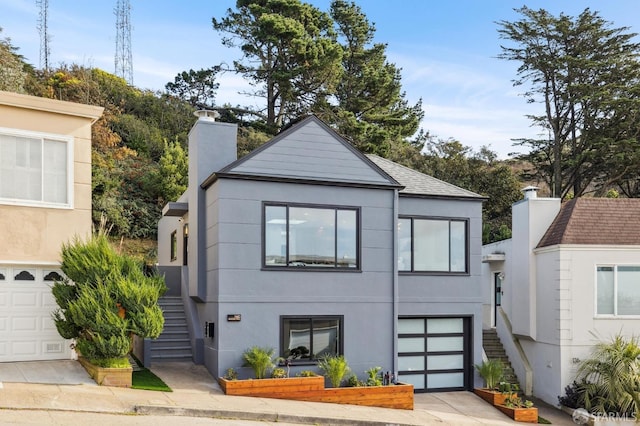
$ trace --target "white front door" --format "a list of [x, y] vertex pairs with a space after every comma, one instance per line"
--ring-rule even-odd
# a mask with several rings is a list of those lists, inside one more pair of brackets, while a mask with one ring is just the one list
[[48, 267], [13, 265], [0, 265], [0, 362], [46, 360], [71, 359], [70, 341], [61, 338], [57, 331], [51, 315], [57, 306], [51, 292], [51, 286], [62, 274], [58, 268]]

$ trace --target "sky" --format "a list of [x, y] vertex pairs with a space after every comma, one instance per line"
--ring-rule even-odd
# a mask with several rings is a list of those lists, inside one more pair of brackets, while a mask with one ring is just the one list
[[[509, 42], [499, 38], [497, 21], [516, 21], [522, 17], [513, 10], [525, 5], [533, 9], [544, 9], [555, 15], [577, 16], [587, 7], [617, 27], [629, 27], [629, 32], [640, 32], [640, 2], [635, 0], [531, 0], [524, 2], [505, 0], [397, 0], [393, 2], [378, 0], [355, 0], [367, 17], [376, 27], [375, 42], [386, 43], [388, 60], [402, 69], [402, 82], [406, 97], [412, 104], [421, 100], [425, 114], [421, 127], [437, 139], [455, 139], [476, 151], [486, 145], [501, 158], [508, 158], [510, 153], [523, 152], [523, 147], [513, 146], [513, 139], [537, 136], [538, 130], [531, 127], [526, 115], [542, 112], [541, 104], [527, 104], [520, 94], [522, 88], [514, 88], [512, 84], [518, 66], [516, 62], [497, 59], [501, 45]], [[198, 70], [240, 58], [239, 51], [222, 46], [221, 35], [212, 29], [211, 17], [222, 18], [228, 8], [235, 8], [235, 0], [131, 0], [131, 42], [134, 86], [144, 89], [160, 90], [180, 72], [191, 69]], [[50, 37], [50, 67], [73, 63], [115, 72], [114, 62], [116, 33], [115, 0], [49, 0], [48, 30]], [[30, 64], [39, 67], [40, 36], [37, 29], [39, 9], [35, 0], [0, 0], [0, 38], [8, 38]], [[261, 105], [261, 101], [239, 94], [248, 87], [241, 77], [228, 73], [219, 77], [220, 88], [216, 96], [216, 104]], [[328, 12], [330, 0], [310, 0], [318, 8]]]

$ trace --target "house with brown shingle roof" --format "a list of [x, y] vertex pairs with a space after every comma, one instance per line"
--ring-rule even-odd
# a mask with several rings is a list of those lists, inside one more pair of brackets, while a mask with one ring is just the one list
[[538, 198], [534, 188], [527, 188], [524, 199], [513, 205], [513, 234], [511, 239], [483, 246], [484, 313], [483, 328], [495, 328], [502, 342], [524, 390], [552, 404], [557, 404], [557, 398], [574, 379], [578, 364], [589, 355], [594, 345], [619, 333], [627, 337], [640, 334], [640, 199], [579, 198], [562, 203], [555, 198]]

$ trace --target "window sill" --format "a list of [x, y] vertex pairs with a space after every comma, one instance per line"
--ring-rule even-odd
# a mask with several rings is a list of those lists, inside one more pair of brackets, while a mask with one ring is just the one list
[[399, 276], [470, 276], [470, 272], [440, 272], [418, 271], [399, 271]]
[[595, 315], [594, 318], [596, 320], [636, 320], [640, 319], [640, 315]]
[[263, 271], [298, 272], [317, 272], [340, 273], [360, 273], [363, 271], [358, 268], [334, 268], [312, 267], [304, 267], [268, 266], [264, 266], [260, 269]]
[[58, 209], [63, 210], [72, 210], [73, 206], [70, 204], [62, 204], [42, 202], [23, 200], [4, 199], [0, 199], [0, 205], [7, 205], [19, 207], [42, 208]]

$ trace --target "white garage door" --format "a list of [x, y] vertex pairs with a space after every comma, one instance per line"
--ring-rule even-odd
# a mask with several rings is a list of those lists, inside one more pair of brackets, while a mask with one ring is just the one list
[[51, 315], [57, 306], [51, 292], [51, 286], [55, 280], [61, 278], [62, 272], [54, 267], [18, 266], [8, 266], [0, 265], [0, 362], [67, 359], [71, 358], [70, 342], [61, 338], [57, 331]]

